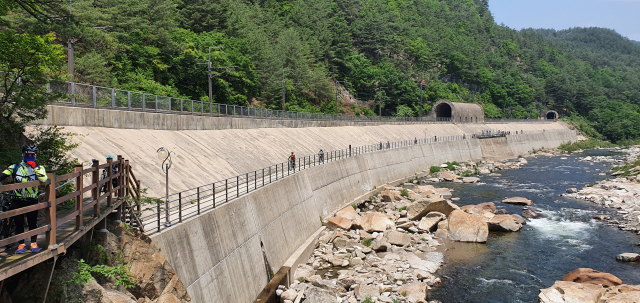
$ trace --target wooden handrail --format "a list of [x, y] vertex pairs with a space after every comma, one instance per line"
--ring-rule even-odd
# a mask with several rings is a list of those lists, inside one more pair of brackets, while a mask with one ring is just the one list
[[39, 203], [32, 205], [15, 209], [5, 212], [1, 212], [0, 215], [0, 220], [7, 218], [13, 217], [18, 215], [22, 215], [29, 212], [38, 210], [43, 209], [48, 207], [48, 202], [43, 202], [45, 203]]
[[17, 190], [32, 187], [34, 187], [45, 184], [45, 183], [38, 180], [34, 180], [36, 181], [32, 181], [21, 183], [17, 183], [4, 185], [0, 185], [0, 192], [3, 192]]

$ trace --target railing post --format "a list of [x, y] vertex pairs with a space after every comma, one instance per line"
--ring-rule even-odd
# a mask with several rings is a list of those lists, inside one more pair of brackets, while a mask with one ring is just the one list
[[[137, 197], [140, 197], [140, 181], [136, 181], [136, 189]], [[141, 212], [141, 201], [139, 198], [137, 201], [137, 211], [140, 212]]]
[[115, 91], [112, 87], [111, 90], [111, 97], [112, 109], [116, 108], [115, 107]]
[[352, 155], [352, 151], [351, 153], [352, 149], [351, 145], [349, 145], [349, 157], [353, 156]]
[[225, 179], [225, 199], [227, 203], [228, 201], [228, 179]]
[[95, 109], [97, 105], [96, 98], [97, 91], [95, 86], [92, 86], [92, 96], [93, 106]]
[[142, 95], [142, 110], [143, 112], [146, 111], [146, 95], [144, 92]]
[[210, 112], [210, 116], [213, 116], [213, 103], [211, 102], [209, 102]]
[[[237, 181], [236, 179], [236, 183], [237, 199], [239, 196], [239, 175], [236, 177]], [[234, 113], [235, 115], [235, 111], [234, 109]]]
[[215, 194], [216, 194], [215, 189], [216, 186], [214, 182], [213, 184], [212, 191], [212, 196], [213, 208], [215, 208], [215, 202], [216, 204], [215, 197], [216, 199]]
[[50, 230], [46, 232], [46, 243], [49, 249], [57, 249], [57, 238], [56, 231], [57, 227], [56, 220], [56, 175], [55, 170], [51, 171], [47, 171], [47, 176], [51, 183], [47, 185], [46, 189], [47, 193], [47, 200], [49, 205], [45, 213], [46, 224], [50, 226]]
[[200, 199], [200, 187], [197, 187], [197, 213], [199, 216], [201, 212]]
[[72, 106], [75, 106], [76, 105], [75, 88], [75, 83], [73, 82], [71, 82], [71, 92], [72, 96], [71, 100]]
[[263, 188], [265, 183], [264, 172], [264, 167], [262, 170], [262, 186]]
[[247, 195], [249, 191], [249, 178], [248, 180], [249, 176], [248, 178], [249, 174], [247, 172], [246, 174], [246, 179], [245, 181], [247, 189], [246, 188]]
[[[77, 197], [76, 198], [76, 208], [75, 206], [76, 211], [79, 211], [79, 213], [76, 217], [76, 230], [82, 229], [83, 225], [83, 200], [82, 202], [83, 197], [82, 193]], [[75, 166], [75, 171], [80, 174], [79, 175], [76, 179], [76, 191], [82, 191], [83, 187], [83, 177], [82, 172], [83, 168], [82, 164], [79, 164]]]
[[113, 160], [114, 159], [111, 158], [107, 159], [108, 167], [106, 168], [107, 174], [107, 178], [110, 180], [106, 183], [107, 185], [107, 190], [108, 194], [107, 199], [107, 205], [108, 207], [112, 205], [112, 200], [113, 192], [112, 194], [113, 188], [113, 184], [111, 179], [112, 175], [112, 164]]
[[257, 171], [254, 171], [254, 190], [257, 190]]
[[[94, 212], [93, 216], [95, 217], [99, 217], [99, 200], [98, 202], [99, 194], [99, 186], [96, 186], [96, 188], [92, 189], [92, 198], [96, 203], [93, 208]], [[99, 164], [99, 161], [93, 158], [92, 163], [92, 167], [96, 169], [92, 172], [92, 184], [97, 184], [99, 182], [100, 172], [98, 168]]]
[[276, 178], [276, 182], [278, 179], [278, 168], [276, 163], [275, 169], [276, 168], [275, 172]]
[[178, 198], [179, 214], [179, 223], [182, 223], [182, 192], [179, 192], [178, 194]]
[[159, 96], [155, 95], [155, 111], [158, 112], [158, 97]]

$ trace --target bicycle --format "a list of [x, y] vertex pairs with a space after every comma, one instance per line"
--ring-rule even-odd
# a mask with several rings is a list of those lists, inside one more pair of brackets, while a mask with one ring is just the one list
[[[9, 218], [5, 218], [0, 221], [0, 239], [8, 238], [15, 234], [16, 224], [13, 216]], [[20, 198], [14, 194], [11, 194], [4, 192], [0, 194], [0, 212], [6, 212], [11, 210], [11, 199]], [[8, 244], [6, 248], [10, 248], [14, 244]]]

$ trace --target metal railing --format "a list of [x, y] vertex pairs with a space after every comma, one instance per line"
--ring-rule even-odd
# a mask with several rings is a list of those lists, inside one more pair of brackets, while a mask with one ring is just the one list
[[261, 119], [283, 119], [329, 121], [348, 121], [361, 122], [380, 121], [403, 122], [436, 123], [450, 123], [452, 118], [430, 118], [426, 117], [362, 116], [286, 111], [215, 103], [163, 96], [72, 82], [68, 82], [61, 84], [50, 84], [49, 89], [69, 94], [69, 100], [56, 102], [57, 105], [64, 105], [134, 111], [211, 116], [247, 117]]
[[545, 123], [556, 122], [552, 119], [512, 119], [492, 118], [485, 118], [484, 121], [486, 123]]
[[[141, 217], [142, 225], [147, 232], [158, 232], [167, 227], [181, 223], [188, 218], [199, 215], [204, 212], [215, 208], [272, 183], [308, 168], [350, 157], [384, 150], [393, 149], [414, 145], [432, 144], [432, 143], [475, 139], [479, 139], [479, 134], [469, 134], [471, 135], [443, 136], [437, 136], [419, 139], [374, 144], [348, 148], [324, 153], [323, 159], [317, 154], [297, 157], [293, 166], [287, 161], [212, 183], [179, 192], [171, 195], [162, 203], [158, 203], [143, 211], [145, 215]], [[505, 131], [491, 131], [492, 135], [507, 136], [511, 135]], [[530, 131], [525, 134], [540, 133], [544, 131]]]

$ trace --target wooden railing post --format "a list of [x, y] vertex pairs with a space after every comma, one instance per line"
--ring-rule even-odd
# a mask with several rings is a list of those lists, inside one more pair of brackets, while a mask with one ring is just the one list
[[137, 202], [137, 211], [140, 212], [141, 212], [141, 206], [140, 185], [140, 181], [136, 181], [136, 196], [138, 197]]
[[111, 206], [113, 201], [112, 200], [113, 184], [111, 179], [112, 175], [112, 164], [113, 160], [114, 159], [111, 158], [107, 159], [108, 166], [106, 168], [107, 174], [107, 178], [110, 180], [106, 183], [107, 185], [107, 194], [108, 192], [107, 201], [107, 207]]
[[[76, 230], [84, 229], [83, 228], [83, 195], [81, 192], [80, 194], [76, 199], [76, 205], [75, 209], [80, 212], [79, 213], [76, 217]], [[75, 171], [79, 173], [79, 175], [76, 179], [76, 191], [82, 191], [83, 189], [83, 177], [82, 173], [83, 167], [81, 164], [75, 166]]]
[[213, 208], [215, 208], [216, 201], [214, 200], [216, 199], [215, 194], [216, 194], [215, 189], [216, 186], [215, 183], [213, 183], [212, 194]]
[[[99, 217], [99, 204], [98, 200], [99, 196], [99, 190], [100, 190], [99, 186], [96, 186], [92, 191], [92, 200], [97, 202], [93, 205], [94, 212], [93, 216], [95, 217]], [[92, 184], [97, 184], [99, 182], [100, 172], [98, 168], [99, 164], [99, 160], [93, 159], [92, 162], [92, 166], [95, 170], [92, 173]]]
[[46, 243], [48, 247], [47, 249], [53, 249], [57, 248], [57, 239], [56, 230], [57, 226], [56, 221], [56, 175], [55, 171], [47, 171], [47, 176], [51, 183], [46, 186], [47, 200], [49, 204], [48, 208], [46, 209], [45, 216], [46, 224], [50, 226], [50, 230], [46, 232]]

